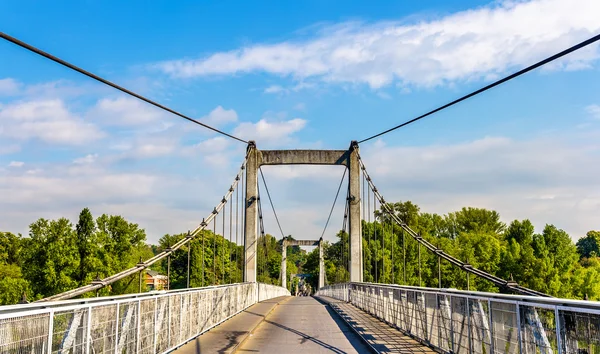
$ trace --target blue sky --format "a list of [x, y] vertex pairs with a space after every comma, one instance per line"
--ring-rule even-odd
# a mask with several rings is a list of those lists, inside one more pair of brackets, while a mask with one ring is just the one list
[[[189, 115], [247, 139], [256, 139], [259, 148], [346, 148], [351, 140], [361, 139], [406, 120], [600, 32], [600, 4], [594, 0], [533, 0], [510, 2], [460, 1], [378, 2], [377, 6], [355, 1], [248, 2], [117, 2], [65, 1], [53, 5], [30, 1], [3, 2], [0, 6], [1, 30]], [[112, 90], [4, 41], [0, 46], [0, 230], [26, 233], [29, 224], [37, 218], [75, 217], [87, 205], [94, 214], [119, 213], [145, 227], [152, 242], [163, 234], [190, 229], [220, 200], [240, 164], [246, 146], [222, 138]], [[600, 93], [599, 50], [596, 45], [425, 120], [360, 146], [365, 162], [387, 200], [412, 200], [428, 212], [446, 213], [467, 205], [497, 209], [505, 221], [530, 218], [539, 230], [548, 222], [566, 230], [575, 240], [591, 229], [598, 229], [599, 190]], [[320, 236], [342, 170], [322, 167], [294, 168], [265, 168], [286, 234], [308, 239]], [[272, 218], [267, 216], [267, 230], [276, 233]]]

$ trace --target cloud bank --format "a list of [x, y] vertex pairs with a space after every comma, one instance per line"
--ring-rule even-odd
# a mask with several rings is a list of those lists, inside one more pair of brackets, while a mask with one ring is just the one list
[[[324, 28], [311, 40], [286, 41], [272, 44], [255, 44], [228, 51], [215, 53], [196, 59], [181, 59], [162, 62], [152, 65], [170, 76], [182, 78], [264, 72], [301, 81], [308, 79], [332, 83], [365, 84], [375, 89], [395, 83], [400, 85], [433, 86], [452, 82], [482, 79], [489, 80], [512, 68], [523, 67], [583, 40], [600, 31], [600, 2], [596, 0], [535, 0], [524, 2], [507, 0], [477, 9], [460, 12], [435, 19], [411, 23], [402, 20], [371, 23], [350, 22]], [[599, 47], [596, 45], [568, 56], [552, 67], [556, 69], [573, 70], [585, 68], [600, 57]], [[286, 89], [274, 84], [265, 89], [265, 93], [280, 93]]]

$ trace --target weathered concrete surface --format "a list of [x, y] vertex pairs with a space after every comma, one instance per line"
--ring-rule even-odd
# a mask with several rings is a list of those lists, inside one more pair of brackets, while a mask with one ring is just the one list
[[348, 150], [258, 150], [255, 144], [252, 140], [248, 146], [246, 169], [246, 179], [245, 240], [245, 257], [244, 282], [256, 282], [256, 252], [258, 215], [257, 211], [258, 183], [258, 169], [263, 165], [295, 165], [299, 164], [316, 165], [343, 165], [349, 169], [349, 182], [350, 186], [349, 215], [350, 252], [349, 263], [350, 281], [357, 282], [362, 282], [363, 278], [362, 269], [362, 247], [360, 209], [361, 202], [360, 197], [360, 170], [358, 150], [358, 145], [354, 140]]
[[349, 303], [328, 297], [320, 296], [318, 299], [330, 305], [346, 322], [350, 324], [359, 335], [378, 353], [437, 353], [435, 350], [420, 343], [416, 340], [406, 335], [375, 317], [361, 310]]
[[246, 164], [246, 184], [245, 207], [245, 234], [244, 245], [245, 251], [244, 282], [256, 282], [256, 254], [257, 238], [258, 216], [258, 173], [260, 152], [256, 148], [253, 142], [248, 147], [248, 156]]
[[287, 165], [302, 164], [325, 165], [347, 165], [348, 154], [348, 150], [261, 150], [260, 165]]
[[218, 353], [232, 353], [264, 319], [267, 315], [281, 303], [285, 303], [291, 297], [280, 297], [255, 304], [244, 311], [231, 318], [220, 325], [201, 335], [173, 352], [181, 354]]
[[275, 308], [242, 344], [237, 349], [236, 353], [248, 353], [252, 352], [269, 353], [365, 353], [371, 352], [369, 348], [351, 328], [330, 308], [311, 297], [292, 297]]
[[354, 141], [350, 147], [350, 152], [348, 161], [349, 175], [349, 208], [348, 213], [350, 249], [349, 263], [350, 282], [363, 282], [362, 240], [361, 231], [361, 199], [360, 180], [359, 149], [358, 145]]

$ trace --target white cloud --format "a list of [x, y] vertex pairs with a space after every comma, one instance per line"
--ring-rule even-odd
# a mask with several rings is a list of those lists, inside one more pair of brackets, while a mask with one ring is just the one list
[[246, 139], [256, 140], [257, 144], [266, 143], [286, 143], [290, 141], [290, 136], [304, 128], [307, 122], [306, 120], [299, 118], [295, 118], [290, 120], [280, 121], [271, 121], [265, 118], [264, 118], [255, 123], [245, 122], [238, 125], [235, 129], [233, 135]]
[[74, 159], [73, 162], [75, 164], [90, 164], [96, 161], [98, 154], [88, 154], [86, 156]]
[[6, 78], [4, 79], [0, 79], [0, 95], [5, 95], [10, 96], [15, 95], [19, 92], [20, 86], [20, 84], [15, 80], [11, 78]]
[[204, 123], [213, 126], [220, 126], [229, 123], [235, 122], [238, 120], [238, 116], [235, 110], [231, 109], [228, 110], [219, 105], [214, 109], [206, 116], [201, 119]]
[[303, 103], [300, 103], [296, 104], [293, 108], [294, 110], [303, 111], [306, 109], [306, 105]]
[[[0, 145], [0, 155], [11, 154], [20, 151], [20, 146], [16, 144], [9, 144], [7, 145]], [[1, 133], [1, 129], [0, 127], [0, 131]]]
[[132, 155], [138, 158], [148, 158], [164, 156], [168, 155], [175, 151], [177, 144], [176, 142], [171, 140], [165, 139], [159, 139], [155, 140], [136, 144], [133, 150]]
[[272, 85], [266, 88], [265, 87], [264, 93], [271, 94], [284, 93], [288, 92], [288, 90], [279, 85]]
[[459, 144], [417, 147], [388, 147], [380, 142], [362, 149], [363, 160], [376, 185], [388, 201], [411, 200], [421, 206], [423, 211], [441, 213], [457, 210], [465, 206], [482, 207], [497, 210], [505, 221], [529, 218], [539, 230], [548, 222], [566, 230], [575, 240], [591, 229], [598, 229], [597, 213], [600, 208], [600, 193], [596, 176], [600, 173], [597, 157], [600, 150], [597, 144], [585, 145], [570, 142], [562, 137], [554, 136], [523, 141], [500, 137], [489, 137]]
[[101, 138], [104, 134], [94, 125], [86, 122], [69, 111], [64, 102], [58, 99], [51, 100], [37, 100], [11, 103], [4, 105], [0, 104], [0, 136], [6, 136], [14, 139], [27, 140], [36, 138], [49, 143], [80, 145]]
[[[374, 88], [380, 88], [395, 81], [421, 86], [430, 86], [458, 80], [489, 79], [512, 68], [525, 66], [587, 38], [600, 30], [597, 15], [600, 11], [600, 2], [596, 0], [546, 0], [516, 1], [506, 0], [499, 3], [430, 20], [410, 23], [406, 20], [381, 22], [373, 24], [350, 22], [323, 29], [314, 39], [305, 41], [289, 41], [273, 44], [258, 44], [226, 52], [218, 52], [203, 58], [166, 61], [154, 66], [173, 77], [192, 77], [257, 72], [265, 72], [281, 76], [290, 76], [302, 82], [305, 78], [313, 78], [328, 82], [347, 83], [365, 83]], [[569, 70], [586, 68], [599, 57], [598, 45], [569, 55], [554, 67]], [[273, 86], [265, 91], [277, 92], [284, 88]]]
[[21, 161], [11, 161], [8, 165], [8, 167], [22, 167], [25, 163]]
[[593, 104], [586, 107], [586, 111], [595, 119], [600, 120], [600, 105]]
[[165, 114], [157, 108], [133, 98], [125, 97], [119, 97], [117, 98], [108, 98], [100, 99], [88, 114], [96, 123], [108, 125], [121, 126], [137, 126], [150, 124], [154, 124], [165, 118]]

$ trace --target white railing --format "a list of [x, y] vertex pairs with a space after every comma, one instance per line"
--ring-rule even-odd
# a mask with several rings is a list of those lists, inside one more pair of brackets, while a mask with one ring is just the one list
[[349, 302], [426, 344], [447, 353], [482, 353], [567, 354], [600, 354], [600, 302], [476, 292], [469, 292], [450, 289], [436, 289], [368, 283], [347, 283], [328, 286], [318, 291], [317, 296], [327, 296]]
[[38, 353], [43, 354], [64, 353], [163, 353], [181, 345], [256, 303], [274, 297], [291, 295], [286, 289], [272, 285], [252, 283], [241, 283], [228, 285], [111, 297], [82, 299], [0, 307], [0, 353]]

